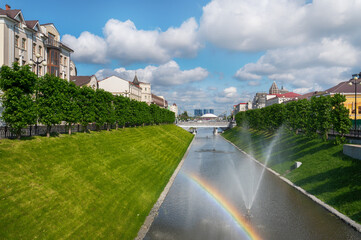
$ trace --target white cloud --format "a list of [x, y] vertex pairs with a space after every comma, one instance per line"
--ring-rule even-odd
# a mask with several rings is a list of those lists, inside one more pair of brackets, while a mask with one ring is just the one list
[[132, 70], [128, 70], [124, 68], [118, 68], [113, 70], [105, 69], [100, 70], [96, 73], [97, 79], [102, 79], [109, 76], [114, 75], [130, 80], [134, 79], [135, 72], [137, 72], [137, 75], [140, 81], [149, 82], [153, 84], [159, 86], [166, 86], [179, 85], [187, 83], [201, 81], [208, 76], [208, 72], [206, 69], [199, 67], [193, 69], [187, 70], [181, 70], [178, 64], [174, 61], [170, 61], [166, 63], [159, 66], [153, 66], [151, 65], [147, 66], [143, 69]]
[[73, 36], [67, 34], [62, 37], [62, 42], [74, 50], [74, 53], [72, 54], [72, 58], [77, 61], [89, 63], [105, 63], [108, 61], [107, 56], [107, 45], [104, 39], [100, 37], [86, 31], [81, 34], [78, 39]]
[[240, 97], [237, 91], [237, 88], [233, 87], [230, 87], [226, 88], [220, 93], [215, 98], [215, 102], [220, 103], [234, 103], [238, 101]]
[[[346, 75], [350, 72], [353, 67], [356, 67], [361, 60], [361, 51], [358, 47], [354, 46], [349, 42], [342, 38], [324, 38], [317, 42], [313, 42], [295, 47], [280, 48], [268, 51], [255, 63], [250, 63], [245, 65], [236, 72], [235, 77], [242, 81], [246, 80], [251, 81], [264, 76], [272, 80], [281, 82], [295, 88], [308, 88], [313, 86], [316, 81], [320, 87], [329, 87], [343, 80]], [[257, 77], [252, 78], [253, 75]]]
[[256, 1], [250, 0], [213, 0], [203, 8], [203, 14], [200, 23], [200, 31], [203, 37], [214, 44], [226, 49], [242, 51], [258, 51], [271, 49], [288, 46], [296, 46], [309, 41], [329, 36], [342, 35], [352, 36], [356, 40], [361, 32], [360, 26], [361, 16], [358, 11], [361, 9], [361, 0], [348, 1], [340, 0], [313, 0], [312, 3], [305, 3], [305, 0], [260, 0]]
[[84, 32], [77, 38], [70, 35], [64, 35], [62, 41], [71, 47], [75, 50], [73, 57], [76, 61], [95, 63], [102, 63], [115, 59], [123, 64], [140, 63], [165, 63], [176, 57], [195, 57], [202, 45], [198, 37], [198, 25], [193, 17], [183, 22], [180, 27], [170, 27], [164, 32], [158, 29], [154, 30], [139, 30], [131, 20], [123, 21], [112, 19], [108, 20], [103, 29], [104, 37], [96, 36], [88, 32]]

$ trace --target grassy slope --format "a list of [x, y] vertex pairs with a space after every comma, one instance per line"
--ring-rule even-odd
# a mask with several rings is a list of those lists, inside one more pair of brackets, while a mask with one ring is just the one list
[[84, 238], [129, 239], [134, 239], [140, 227], [183, 156], [191, 140], [193, 135], [173, 125], [165, 125], [126, 129], [108, 132], [104, 131], [87, 134], [78, 134], [71, 136], [64, 135], [54, 138], [37, 137], [31, 140], [18, 141], [14, 140], [0, 140], [0, 239], [32, 239], [36, 238], [47, 239], [80, 239]]
[[[267, 165], [299, 186], [358, 222], [361, 223], [361, 161], [350, 158], [342, 153], [342, 145], [337, 146], [330, 142], [324, 142], [320, 139], [311, 140], [306, 137], [298, 135], [298, 136], [280, 131], [278, 140], [275, 140], [275, 144]], [[275, 135], [271, 135], [264, 132], [243, 129], [237, 127], [224, 133], [223, 136], [231, 141], [245, 151], [252, 154], [259, 161], [264, 162], [266, 158], [266, 149], [275, 138]], [[290, 172], [288, 171], [295, 161], [299, 161], [303, 163], [301, 167]]]

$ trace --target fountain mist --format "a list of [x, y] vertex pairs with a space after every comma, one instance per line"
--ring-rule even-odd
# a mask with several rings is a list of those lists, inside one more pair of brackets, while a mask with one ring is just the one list
[[[272, 153], [273, 149], [275, 145], [278, 141], [282, 132], [283, 128], [282, 127], [278, 129], [271, 142], [264, 151], [265, 161], [262, 167], [261, 167], [253, 161], [248, 160], [243, 162], [242, 166], [243, 172], [240, 172], [238, 180], [239, 182], [241, 194], [243, 198], [246, 209], [249, 210], [251, 209], [254, 202], [264, 174], [266, 168]], [[247, 126], [242, 128], [242, 133], [240, 137], [245, 138], [247, 142], [252, 142], [250, 134]], [[254, 154], [253, 153], [253, 149], [251, 146], [249, 154], [253, 158]]]

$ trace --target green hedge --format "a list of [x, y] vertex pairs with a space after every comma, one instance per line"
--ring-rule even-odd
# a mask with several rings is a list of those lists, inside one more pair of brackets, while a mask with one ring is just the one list
[[169, 110], [161, 108], [153, 104], [149, 106], [146, 103], [137, 101], [121, 96], [114, 96], [110, 93], [100, 89], [95, 90], [89, 87], [78, 87], [73, 83], [52, 75], [47, 74], [43, 77], [38, 78], [31, 70], [29, 66], [19, 66], [18, 63], [14, 63], [12, 68], [7, 66], [3, 66], [0, 71], [0, 90], [3, 90], [2, 100], [4, 108], [2, 118], [10, 129], [20, 137], [22, 128], [38, 123], [46, 125], [50, 135], [51, 126], [65, 122], [70, 127], [74, 124], [80, 123], [83, 127], [85, 132], [86, 126], [90, 123], [96, 123], [97, 126], [116, 124], [117, 126], [137, 126], [148, 124], [173, 123], [175, 120], [175, 114]]

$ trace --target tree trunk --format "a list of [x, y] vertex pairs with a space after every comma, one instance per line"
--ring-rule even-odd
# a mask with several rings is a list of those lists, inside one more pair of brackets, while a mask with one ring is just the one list
[[68, 134], [71, 135], [72, 134], [71, 123], [69, 123], [68, 130]]
[[110, 124], [107, 124], [107, 131], [110, 131]]
[[116, 130], [118, 130], [119, 126], [118, 127], [118, 123], [116, 123]]
[[298, 134], [298, 130], [297, 128], [295, 132], [296, 134], [297, 136]]
[[16, 135], [18, 140], [22, 139], [21, 138], [21, 129], [17, 131]]
[[50, 136], [51, 126], [48, 125], [47, 127], [47, 131], [46, 135], [49, 139]]

